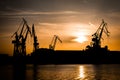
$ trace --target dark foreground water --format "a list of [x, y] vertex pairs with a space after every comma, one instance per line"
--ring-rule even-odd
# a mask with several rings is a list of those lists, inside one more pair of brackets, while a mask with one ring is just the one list
[[29, 64], [31, 65], [13, 65], [15, 66], [11, 65], [4, 65], [0, 66], [0, 80], [120, 80], [120, 64], [110, 64], [94, 65], [90, 64], [78, 65], [80, 64], [76, 65], [33, 65]]

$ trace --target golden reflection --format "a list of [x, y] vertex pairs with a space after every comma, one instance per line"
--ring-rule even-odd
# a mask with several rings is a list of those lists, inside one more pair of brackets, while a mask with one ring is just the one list
[[81, 66], [79, 68], [79, 76], [80, 78], [84, 78], [84, 68], [85, 67]]
[[84, 79], [85, 77], [85, 73], [84, 66], [79, 66], [79, 73], [77, 78], [75, 79]]

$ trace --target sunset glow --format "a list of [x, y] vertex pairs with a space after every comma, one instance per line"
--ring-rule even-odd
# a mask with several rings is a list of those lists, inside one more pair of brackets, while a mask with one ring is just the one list
[[85, 36], [81, 35], [75, 39], [72, 40], [78, 42], [81, 43], [82, 43], [88, 40], [87, 39]]
[[[41, 48], [48, 48], [50, 43], [53, 36], [54, 35], [58, 35], [61, 39], [63, 43], [61, 44], [57, 43], [56, 50], [81, 50], [85, 49], [86, 46], [90, 44], [92, 35], [93, 34], [95, 33], [97, 29], [100, 25], [102, 19], [106, 20], [105, 21], [108, 25], [108, 29], [110, 33], [110, 38], [108, 39], [103, 34], [102, 38], [105, 39], [101, 41], [102, 46], [108, 45], [109, 50], [115, 50], [119, 51], [120, 49], [120, 31], [119, 33], [120, 27], [120, 22], [119, 24], [120, 18], [120, 8], [119, 1], [109, 0], [68, 0], [34, 0], [36, 1], [28, 0], [18, 0], [20, 1], [15, 0], [11, 1], [7, 0], [1, 0], [0, 3], [1, 8], [0, 9], [0, 53], [5, 53], [11, 55], [13, 54], [13, 50], [14, 48], [12, 42], [13, 38], [10, 37], [16, 32], [19, 27], [23, 17], [24, 18], [26, 19], [29, 26], [32, 27], [32, 24], [36, 25], [35, 26], [35, 31], [38, 38], [39, 46]], [[29, 37], [26, 43], [27, 50], [27, 54], [31, 53], [33, 50], [33, 41], [34, 40]]]

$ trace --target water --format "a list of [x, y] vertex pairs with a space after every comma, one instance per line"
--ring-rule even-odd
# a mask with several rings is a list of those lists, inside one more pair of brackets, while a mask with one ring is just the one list
[[89, 64], [79, 65], [81, 64], [77, 65], [34, 65], [31, 64], [27, 65], [13, 65], [15, 66], [11, 65], [6, 65], [0, 66], [0, 80], [120, 80], [120, 64], [109, 64], [95, 65]]

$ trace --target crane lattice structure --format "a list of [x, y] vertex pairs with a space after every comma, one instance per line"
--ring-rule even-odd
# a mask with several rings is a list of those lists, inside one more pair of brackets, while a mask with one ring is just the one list
[[103, 31], [109, 38], [109, 33], [110, 33], [107, 28], [107, 24], [106, 21], [105, 23], [103, 19], [102, 22], [97, 30], [92, 36], [93, 37], [92, 40], [91, 45], [88, 45], [87, 48], [93, 48], [98, 49], [96, 48], [101, 48], [101, 42]]
[[32, 34], [30, 28], [27, 23], [27, 22], [23, 17], [22, 26], [21, 31], [20, 29], [21, 25], [18, 29], [12, 36], [12, 37], [16, 36], [15, 37], [14, 41], [13, 39], [12, 42], [14, 45], [14, 49], [13, 56], [26, 56], [26, 40], [29, 33], [32, 37]]
[[33, 52], [35, 52], [38, 48], [39, 50], [39, 45], [36, 34], [35, 35], [35, 31], [34, 24], [32, 26], [32, 34], [34, 43], [33, 44]]

